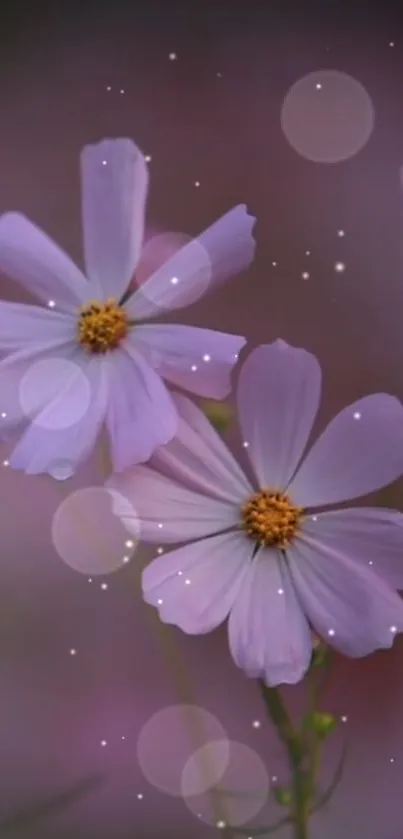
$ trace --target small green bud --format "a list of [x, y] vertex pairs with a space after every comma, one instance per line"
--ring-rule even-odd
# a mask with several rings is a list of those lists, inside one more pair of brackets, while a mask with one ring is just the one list
[[225, 431], [231, 423], [233, 416], [233, 410], [227, 403], [214, 400], [206, 400], [208, 399], [202, 401], [202, 409], [213, 426], [219, 431]]
[[310, 729], [314, 731], [320, 738], [324, 738], [336, 728], [337, 724], [337, 719], [332, 713], [316, 711], [311, 714], [307, 719], [307, 723]]
[[330, 653], [329, 649], [325, 643], [317, 639], [315, 639], [313, 646], [311, 664], [312, 667], [317, 668], [323, 667], [327, 664], [329, 655]]
[[278, 786], [274, 788], [274, 795], [277, 802], [279, 804], [286, 807], [290, 805], [292, 800], [292, 794], [290, 789], [286, 787]]

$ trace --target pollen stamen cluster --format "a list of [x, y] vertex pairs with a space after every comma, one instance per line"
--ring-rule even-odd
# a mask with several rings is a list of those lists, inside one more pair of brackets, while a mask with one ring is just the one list
[[269, 490], [261, 490], [250, 498], [248, 502], [242, 507], [242, 527], [250, 538], [261, 546], [273, 546], [285, 549], [295, 535], [304, 510], [293, 505], [287, 495]]
[[79, 344], [92, 353], [105, 353], [116, 348], [127, 333], [129, 327], [127, 314], [124, 308], [120, 306], [114, 298], [109, 298], [105, 302], [91, 301], [82, 308], [79, 315], [77, 327]]

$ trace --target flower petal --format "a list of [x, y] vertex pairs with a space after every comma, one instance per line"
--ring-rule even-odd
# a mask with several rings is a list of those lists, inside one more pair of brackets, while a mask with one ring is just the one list
[[243, 669], [250, 677], [263, 678], [268, 685], [273, 686], [284, 683], [293, 684], [301, 680], [308, 668], [311, 660], [312, 644], [310, 629], [299, 604], [287, 567], [279, 551], [262, 549], [255, 557], [240, 591], [230, 615], [228, 630], [231, 653], [237, 665]]
[[374, 574], [394, 589], [403, 590], [403, 514], [393, 509], [370, 508], [352, 508], [318, 513], [305, 520], [304, 528], [312, 536], [322, 541], [339, 556], [346, 557], [353, 562], [367, 569], [371, 569]]
[[113, 356], [113, 366], [110, 384], [110, 395], [106, 421], [111, 440], [112, 459], [115, 471], [122, 471], [130, 466], [149, 460], [154, 450], [169, 441], [176, 432], [178, 421], [177, 412], [170, 395], [161, 379], [127, 340], [120, 351], [116, 351]]
[[42, 307], [10, 302], [0, 301], [0, 351], [14, 351], [48, 341], [62, 344], [75, 340], [75, 322], [70, 315]]
[[198, 395], [218, 399], [226, 398], [231, 389], [230, 374], [237, 361], [238, 355], [246, 341], [243, 337], [190, 326], [169, 324], [148, 324], [135, 327], [133, 333], [133, 341], [155, 370], [164, 378], [176, 385]]
[[191, 297], [192, 302], [201, 297], [209, 289], [217, 286], [230, 277], [246, 269], [254, 259], [255, 245], [252, 232], [256, 219], [248, 215], [245, 205], [237, 205], [196, 238], [175, 253], [134, 293], [127, 303], [128, 312], [135, 319], [142, 319], [155, 316], [167, 310], [187, 306]]
[[368, 567], [352, 558], [349, 553], [326, 541], [326, 518], [323, 527], [318, 515], [317, 521], [306, 520], [301, 535], [287, 550], [287, 559], [300, 602], [314, 630], [336, 649], [350, 657], [362, 657], [379, 648], [388, 648], [392, 645], [396, 632], [403, 630], [403, 600], [379, 577]]
[[253, 544], [237, 533], [227, 533], [208, 538], [185, 546], [157, 558], [147, 566], [142, 575], [143, 594], [146, 602], [157, 607], [162, 621], [176, 626], [189, 634], [203, 634], [211, 631], [224, 621], [232, 608], [248, 569], [253, 548]]
[[12, 212], [0, 217], [0, 271], [15, 279], [32, 294], [38, 297], [44, 302], [54, 301], [56, 308], [73, 313], [92, 296], [92, 287], [81, 272], [64, 252], [42, 231], [21, 214]]
[[179, 424], [177, 433], [170, 443], [156, 451], [151, 460], [151, 467], [168, 472], [174, 479], [184, 483], [192, 489], [234, 504], [240, 507], [254, 491], [246, 477], [228, 449], [206, 418], [203, 412], [186, 397], [178, 394], [172, 395], [179, 414]]
[[321, 371], [316, 358], [305, 350], [292, 347], [280, 339], [271, 344], [258, 347], [251, 353], [241, 368], [237, 397], [240, 425], [250, 459], [261, 486], [284, 489], [292, 477], [304, 451], [319, 406], [321, 383]]
[[[138, 533], [139, 526], [142, 541], [158, 544], [182, 542], [214, 534], [236, 526], [239, 518], [237, 509], [232, 505], [192, 492], [148, 467], [138, 466], [120, 475], [113, 475], [106, 485], [109, 488], [115, 490], [129, 502], [133, 511], [133, 523], [129, 520], [124, 522], [130, 531]], [[126, 513], [116, 510], [116, 514], [124, 520]]]
[[296, 504], [308, 507], [323, 506], [353, 499], [370, 493], [397, 479], [403, 472], [403, 406], [396, 398], [387, 394], [372, 394], [343, 409], [332, 421], [310, 450], [292, 482], [289, 489]]
[[[70, 410], [70, 401], [75, 399], [74, 382], [66, 384], [65, 391], [60, 394], [54, 402], [43, 407], [23, 435], [10, 457], [10, 466], [27, 474], [37, 474], [48, 473], [54, 465], [61, 461], [68, 463], [73, 472], [88, 457], [94, 445], [104, 419], [108, 397], [108, 366], [103, 358], [90, 356], [82, 371], [87, 377], [91, 392], [88, 409], [78, 421], [66, 427], [49, 428], [49, 417], [52, 411], [62, 417]], [[81, 383], [77, 380], [76, 384], [81, 389]]]
[[145, 206], [148, 187], [148, 171], [144, 156], [138, 147], [129, 139], [107, 139], [97, 144], [85, 146], [81, 155], [82, 195], [85, 261], [88, 276], [99, 284], [106, 298], [110, 296], [120, 299], [129, 284], [137, 264], [143, 240]]

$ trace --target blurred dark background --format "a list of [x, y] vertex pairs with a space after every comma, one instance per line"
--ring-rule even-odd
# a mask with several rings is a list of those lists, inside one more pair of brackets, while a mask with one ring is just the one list
[[[196, 235], [236, 203], [245, 203], [257, 219], [257, 258], [249, 271], [179, 315], [184, 322], [246, 334], [251, 345], [281, 337], [318, 355], [324, 372], [324, 399], [320, 425], [345, 404], [373, 390], [390, 391], [403, 399], [403, 200], [400, 169], [403, 163], [403, 11], [400, 3], [292, 2], [100, 2], [16, 2], [0, 2], [0, 211], [19, 209], [52, 236], [81, 264], [82, 254], [78, 157], [82, 145], [109, 136], [131, 136], [151, 158], [148, 230]], [[75, 479], [64, 482], [22, 476], [0, 466], [0, 836], [22, 839], [175, 839], [206, 839], [220, 832], [202, 817], [192, 814], [181, 798], [165, 795], [144, 778], [137, 757], [137, 739], [151, 715], [178, 701], [170, 660], [174, 640], [193, 682], [194, 702], [218, 718], [231, 739], [242, 742], [262, 758], [270, 777], [284, 777], [281, 753], [264, 718], [257, 689], [231, 662], [224, 629], [204, 638], [188, 638], [159, 625], [139, 595], [139, 569], [149, 555], [141, 546], [125, 570], [102, 580], [73, 572], [58, 556], [51, 539], [51, 520], [61, 501], [80, 488], [97, 486], [106, 478], [98, 451]], [[403, 643], [398, 639], [393, 651], [355, 662], [337, 660], [325, 707], [349, 719], [340, 727], [349, 732], [350, 750], [345, 777], [331, 805], [313, 825], [312, 839], [364, 836], [368, 839], [402, 839], [401, 794], [403, 779]], [[179, 741], [163, 716], [155, 728], [149, 760], [167, 776]], [[383, 492], [378, 501], [403, 509], [402, 483]], [[18, 286], [1, 277], [1, 294], [7, 299], [28, 300]], [[329, 777], [341, 747], [342, 735], [336, 733], [324, 773]], [[266, 805], [254, 823], [265, 823], [280, 814], [274, 805]], [[88, 551], [99, 549], [99, 533], [87, 533]], [[298, 688], [290, 697], [298, 708], [303, 696]], [[1, 459], [7, 460], [10, 441], [2, 447]]]

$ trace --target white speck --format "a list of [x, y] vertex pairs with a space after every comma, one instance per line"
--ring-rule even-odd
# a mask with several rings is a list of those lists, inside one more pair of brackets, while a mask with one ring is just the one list
[[107, 161], [105, 160], [103, 160], [102, 163], [103, 166], [106, 166], [107, 165]]
[[88, 582], [91, 583], [93, 582], [92, 578], [88, 578]]
[[47, 304], [49, 308], [54, 308], [55, 306], [56, 305], [54, 300], [49, 300]]
[[275, 775], [274, 774], [271, 778], [271, 781], [274, 783], [276, 783], [278, 779], [279, 778]]
[[284, 594], [284, 590], [281, 588], [280, 587], [277, 591], [277, 592], [279, 595], [283, 595]]
[[216, 825], [218, 829], [223, 829], [227, 826], [226, 825], [225, 821], [221, 820], [218, 820]]
[[248, 448], [249, 446], [249, 442], [245, 441], [244, 441], [242, 445], [243, 445], [244, 448]]
[[186, 586], [187, 585], [190, 585], [191, 583], [191, 581], [188, 577], [185, 581]]
[[4, 460], [3, 462], [3, 466], [7, 467], [9, 466], [9, 462], [8, 460]]
[[102, 583], [101, 585], [101, 589], [104, 591], [106, 591], [108, 588], [108, 584], [106, 583]]
[[121, 740], [123, 741], [127, 738], [124, 736], [125, 735], [121, 736]]
[[335, 630], [332, 628], [329, 629], [327, 634], [331, 637], [335, 636]]
[[395, 45], [395, 43], [393, 42], [389, 42], [389, 46], [393, 48]]
[[345, 231], [341, 229], [337, 231], [337, 236], [341, 238], [345, 236]]
[[152, 158], [151, 155], [147, 155], [145, 156], [145, 160], [147, 163], [151, 162]]
[[158, 523], [158, 528], [161, 529], [163, 528], [163, 523], [159, 522], [161, 523]]
[[122, 563], [124, 564], [128, 564], [130, 561], [130, 556], [125, 555], [124, 557], [123, 555]]
[[103, 748], [104, 747], [107, 745], [107, 741], [106, 740], [102, 740], [100, 744]]
[[200, 183], [199, 181], [195, 181], [194, 184], [195, 187], [200, 187]]
[[371, 560], [369, 560], [368, 563], [371, 567], [373, 565], [373, 561]]
[[312, 521], [316, 522], [318, 519], [317, 515], [313, 515], [311, 518]]
[[179, 570], [178, 572], [178, 576], [182, 576], [183, 575], [183, 571]]
[[302, 279], [306, 280], [309, 279], [310, 275], [309, 272], [303, 272], [301, 276], [302, 278]]
[[388, 760], [390, 760], [390, 763], [394, 763], [395, 761], [395, 759], [396, 758], [392, 757]]
[[112, 86], [107, 86], [106, 89], [109, 93], [110, 92], [112, 88], [110, 87]]
[[158, 599], [157, 602], [158, 605], [162, 605], [163, 604], [163, 600], [162, 599]]
[[172, 61], [176, 60], [177, 58], [177, 54], [175, 52], [171, 52], [169, 55], [169, 60]]
[[272, 266], [275, 267], [277, 266], [277, 262], [276, 261], [272, 261]]
[[340, 273], [344, 272], [346, 267], [344, 263], [340, 262], [336, 262], [334, 266], [335, 271], [339, 273]]
[[129, 548], [135, 547], [134, 546], [134, 542], [132, 540], [128, 540], [125, 542], [125, 546]]
[[137, 798], [140, 800], [144, 799], [143, 798], [143, 794], [139, 793], [138, 795], [137, 793]]
[[234, 359], [237, 360], [238, 360], [239, 356], [239, 354], [237, 353], [234, 354]]
[[216, 76], [220, 78], [222, 77], [222, 73], [221, 72], [217, 72], [216, 75]]
[[317, 83], [315, 86], [317, 90], [321, 90], [322, 89], [322, 85], [321, 83]]
[[394, 625], [393, 625], [389, 627], [389, 629], [392, 634], [396, 634], [397, 632], [397, 627]]
[[124, 94], [125, 92], [125, 90], [124, 89], [120, 89], [120, 94]]
[[356, 421], [357, 420], [361, 419], [361, 413], [359, 412], [354, 412], [353, 417]]
[[164, 550], [161, 546], [157, 548], [157, 552], [159, 555], [163, 554]]
[[252, 724], [253, 728], [257, 729], [261, 727], [261, 722], [258, 720], [254, 720]]
[[306, 252], [305, 250], [305, 255], [308, 256], [311, 254], [311, 251], [307, 250]]
[[345, 723], [349, 720], [348, 719], [347, 715], [342, 715], [344, 716], [340, 716], [342, 717], [340, 718], [343, 723]]
[[205, 362], [209, 362], [211, 360], [211, 356], [209, 354], [205, 354], [204, 356], [203, 354], [203, 361]]
[[2, 418], [6, 418], [7, 416], [6, 412], [2, 412], [1, 415]]
[[178, 284], [179, 280], [177, 277], [172, 277], [171, 280], [171, 284], [175, 285]]
[[198, 367], [196, 365], [192, 365], [191, 368], [192, 372], [193, 372], [197, 371]]
[[70, 651], [69, 650], [71, 656], [75, 656], [77, 654], [77, 650], [75, 648], [71, 648]]

